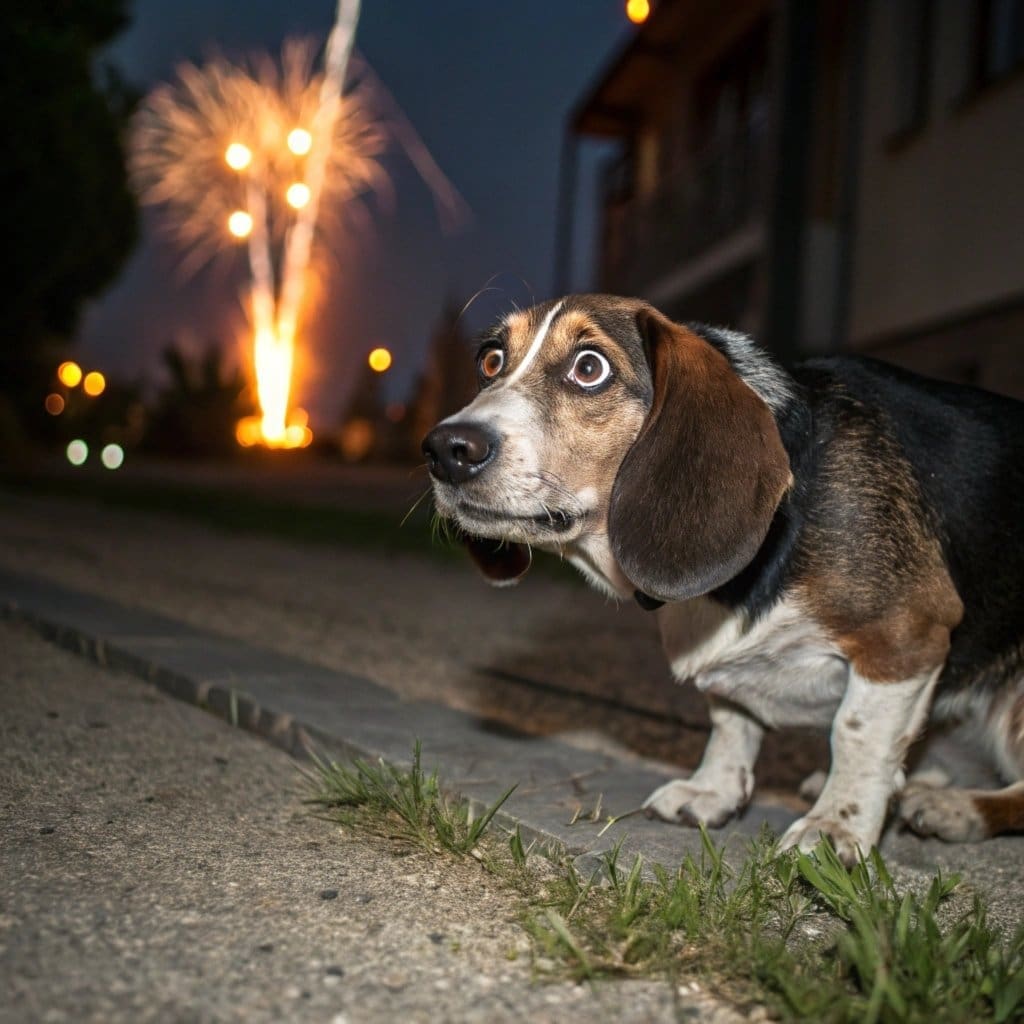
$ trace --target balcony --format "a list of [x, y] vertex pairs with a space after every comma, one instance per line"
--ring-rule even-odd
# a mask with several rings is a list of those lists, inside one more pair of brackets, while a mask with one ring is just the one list
[[604, 184], [604, 233], [602, 285], [606, 290], [630, 294], [644, 294], [655, 281], [695, 258], [729, 236], [761, 218], [766, 197], [765, 140], [763, 131], [750, 131], [738, 140], [709, 148], [660, 181], [655, 192], [647, 197], [636, 196], [629, 178], [629, 154], [608, 169]]

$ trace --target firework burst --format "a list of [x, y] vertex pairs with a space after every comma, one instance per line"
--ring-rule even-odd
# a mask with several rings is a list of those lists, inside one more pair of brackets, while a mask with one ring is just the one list
[[[163, 208], [165, 225], [186, 252], [187, 265], [193, 270], [222, 250], [232, 233], [228, 220], [235, 211], [249, 212], [247, 191], [255, 185], [265, 193], [269, 240], [281, 244], [296, 215], [288, 199], [289, 187], [304, 180], [324, 75], [313, 70], [316, 48], [312, 41], [286, 41], [279, 64], [265, 57], [244, 65], [219, 58], [200, 66], [185, 64], [177, 69], [177, 81], [158, 87], [144, 100], [134, 119], [131, 150], [133, 180], [143, 201]], [[331, 218], [350, 199], [379, 187], [385, 177], [379, 160], [388, 145], [384, 129], [372, 111], [370, 89], [359, 83], [338, 101], [339, 110], [330, 139], [321, 200], [323, 214]]]
[[261, 416], [239, 423], [237, 435], [241, 444], [263, 443], [276, 448], [306, 445], [312, 439], [303, 411], [289, 408], [296, 334], [307, 288], [314, 242], [338, 221], [350, 200], [377, 187], [385, 180], [380, 160], [388, 142], [380, 120], [371, 113], [367, 85], [357, 82], [342, 94], [360, 5], [357, 0], [339, 0], [337, 19], [327, 43], [322, 71], [315, 70], [315, 48], [311, 43], [286, 42], [279, 64], [264, 56], [242, 64], [218, 58], [202, 66], [187, 64], [178, 69], [177, 82], [157, 88], [142, 104], [135, 118], [132, 148], [132, 175], [143, 201], [160, 206], [166, 223], [185, 253], [185, 267], [193, 270], [230, 244], [246, 241], [251, 278], [247, 305], [253, 333], [253, 369]]

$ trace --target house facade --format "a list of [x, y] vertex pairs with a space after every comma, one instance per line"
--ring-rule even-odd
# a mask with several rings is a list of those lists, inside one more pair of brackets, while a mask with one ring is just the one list
[[[737, 0], [727, 5], [701, 0], [660, 0], [648, 21], [635, 32], [568, 117], [564, 202], [572, 210], [572, 167], [579, 146], [589, 139], [612, 140], [616, 150], [601, 174], [598, 288], [645, 297], [674, 317], [730, 324], [753, 333], [784, 359], [840, 350], [862, 351], [931, 373], [1024, 395], [1024, 236], [1024, 0]], [[571, 239], [571, 216], [565, 215], [564, 236]], [[571, 255], [563, 238], [563, 272]]]

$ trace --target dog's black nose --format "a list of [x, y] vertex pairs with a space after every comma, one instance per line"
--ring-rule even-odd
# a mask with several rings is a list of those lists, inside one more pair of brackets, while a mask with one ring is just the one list
[[430, 473], [440, 481], [455, 484], [463, 483], [479, 473], [495, 456], [498, 446], [498, 437], [480, 426], [469, 423], [455, 423], [436, 426], [422, 442], [422, 452], [426, 456]]

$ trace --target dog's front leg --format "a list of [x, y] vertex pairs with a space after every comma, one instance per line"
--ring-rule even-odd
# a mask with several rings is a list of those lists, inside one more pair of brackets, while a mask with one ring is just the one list
[[668, 821], [692, 825], [722, 826], [749, 803], [754, 787], [754, 765], [759, 751], [764, 730], [762, 726], [736, 706], [715, 698], [709, 699], [712, 730], [699, 767], [690, 778], [671, 781], [655, 790], [643, 804], [648, 814]]
[[791, 826], [782, 838], [781, 849], [796, 847], [809, 852], [826, 835], [845, 864], [852, 865], [878, 841], [885, 819], [890, 797], [902, 784], [902, 767], [906, 751], [915, 738], [925, 718], [939, 670], [903, 682], [874, 682], [861, 677], [851, 666], [846, 691], [833, 722], [831, 737], [832, 763], [825, 785], [810, 812]]

